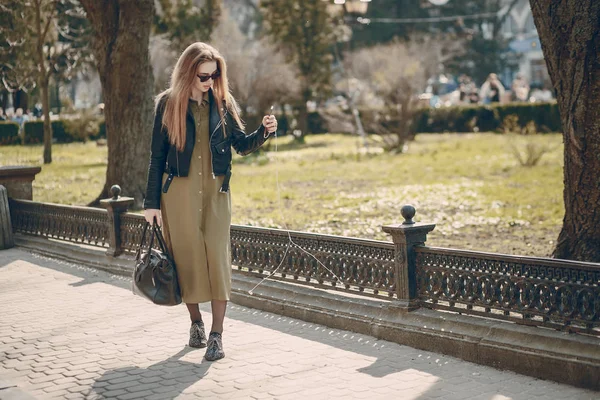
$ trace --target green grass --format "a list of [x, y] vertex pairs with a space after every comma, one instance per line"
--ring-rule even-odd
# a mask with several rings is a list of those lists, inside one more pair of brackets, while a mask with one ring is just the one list
[[[552, 148], [535, 167], [522, 167], [511, 152], [509, 143], [523, 138], [492, 134], [468, 134], [418, 135], [405, 154], [384, 153], [376, 144], [365, 151], [356, 137], [336, 134], [308, 136], [305, 146], [299, 147], [286, 137], [277, 139], [277, 152], [273, 141], [268, 152], [243, 158], [234, 157], [232, 185], [233, 223], [388, 240], [387, 236], [381, 232], [381, 225], [402, 222], [400, 211], [403, 204], [412, 203], [417, 209], [416, 221], [437, 223], [436, 229], [428, 236], [428, 245], [492, 251], [516, 254], [548, 255], [558, 234], [563, 214], [562, 189], [562, 139], [560, 135], [540, 135], [527, 139]], [[72, 204], [85, 204], [95, 198], [104, 181], [106, 148], [87, 143], [53, 146], [54, 163], [44, 168], [34, 183], [34, 200]], [[0, 147], [0, 164], [41, 164], [42, 147]], [[277, 177], [280, 189], [278, 197]]]
[[94, 141], [86, 143], [56, 144], [52, 146], [52, 164], [43, 165], [43, 145], [25, 146], [6, 146], [0, 147], [0, 165], [42, 165], [42, 170], [36, 177], [33, 183], [33, 197], [35, 201], [77, 205], [86, 205], [97, 197], [104, 184], [107, 160], [107, 146], [98, 147]]

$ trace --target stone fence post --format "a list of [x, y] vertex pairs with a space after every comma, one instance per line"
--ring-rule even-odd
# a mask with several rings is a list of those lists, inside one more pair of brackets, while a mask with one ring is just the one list
[[8, 193], [8, 197], [15, 199], [33, 200], [32, 182], [37, 174], [41, 171], [41, 167], [37, 166], [34, 167], [30, 166], [2, 166], [0, 169], [0, 185], [5, 186]]
[[134, 199], [129, 197], [120, 197], [121, 189], [118, 185], [112, 185], [111, 190], [112, 198], [100, 200], [100, 204], [107, 209], [110, 223], [110, 246], [106, 253], [108, 255], [114, 257], [120, 255], [123, 251], [121, 244], [121, 214], [127, 212], [129, 207], [134, 204]]
[[419, 308], [417, 296], [416, 255], [414, 248], [425, 243], [428, 233], [435, 228], [435, 224], [429, 224], [415, 223], [412, 219], [416, 212], [414, 207], [410, 205], [406, 205], [401, 208], [401, 213], [404, 219], [403, 224], [393, 225], [386, 225], [382, 227], [383, 231], [391, 235], [395, 248], [395, 269], [396, 291], [398, 301], [396, 306], [406, 311], [410, 311]]
[[0, 185], [0, 250], [8, 249], [14, 247], [14, 240], [12, 228], [10, 212], [8, 200], [7, 191], [4, 186]]

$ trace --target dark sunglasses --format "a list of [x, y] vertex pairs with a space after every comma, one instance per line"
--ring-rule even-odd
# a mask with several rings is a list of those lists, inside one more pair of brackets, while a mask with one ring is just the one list
[[220, 76], [220, 71], [217, 70], [216, 72], [211, 75], [197, 75], [201, 82], [206, 82], [210, 79], [215, 80]]

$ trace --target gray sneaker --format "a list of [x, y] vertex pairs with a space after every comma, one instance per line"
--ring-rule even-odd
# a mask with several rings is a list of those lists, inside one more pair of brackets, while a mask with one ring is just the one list
[[202, 321], [196, 321], [191, 324], [190, 333], [189, 346], [197, 348], [203, 348], [207, 346], [207, 340], [205, 332], [204, 325]]
[[213, 361], [221, 359], [225, 357], [225, 354], [223, 350], [222, 339], [222, 335], [217, 332], [211, 332], [208, 339], [208, 346], [204, 358], [208, 361]]

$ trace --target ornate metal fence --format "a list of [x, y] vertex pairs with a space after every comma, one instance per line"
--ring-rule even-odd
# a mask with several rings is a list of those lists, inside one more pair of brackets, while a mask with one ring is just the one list
[[[600, 264], [436, 248], [424, 246], [427, 235], [436, 225], [413, 223], [414, 208], [405, 205], [402, 210], [404, 223], [382, 227], [392, 236], [393, 242], [387, 242], [235, 225], [231, 226], [231, 243], [233, 263], [240, 272], [261, 278], [267, 276], [281, 280], [389, 299], [397, 306], [409, 311], [422, 307], [590, 334], [600, 335]], [[114, 189], [114, 198], [101, 201], [108, 211], [94, 208], [66, 206], [10, 199], [11, 218], [16, 232], [84, 243], [105, 248], [108, 254], [114, 256], [124, 252], [134, 252], [139, 242], [144, 222], [143, 216], [126, 212], [133, 199], [119, 197], [119, 190]]]
[[126, 213], [121, 216], [119, 233], [123, 250], [127, 252], [134, 253], [137, 249], [140, 243], [145, 221], [144, 217], [142, 215], [130, 213]]
[[[232, 225], [231, 230], [231, 243], [233, 264], [241, 272], [260, 277], [270, 275], [272, 279], [287, 280], [333, 289], [339, 289], [379, 297], [392, 298], [395, 292], [394, 259], [394, 247], [392, 243], [352, 238], [296, 232]], [[118, 207], [128, 199], [116, 198], [105, 203], [109, 211], [99, 209], [30, 202], [26, 200], [11, 200], [11, 214], [13, 221], [13, 229], [18, 232], [84, 243], [95, 246], [108, 247], [108, 254], [134, 253], [139, 245], [145, 220], [142, 215], [125, 212], [126, 208]], [[114, 221], [120, 222], [118, 227], [112, 225]]]
[[106, 210], [92, 208], [41, 203], [25, 200], [18, 200], [10, 199], [9, 204], [14, 231], [34, 235], [82, 243], [102, 247], [109, 247], [110, 232], [109, 218]]
[[396, 291], [394, 267], [394, 248], [392, 243], [327, 235], [322, 235], [299, 232], [240, 226], [232, 226], [231, 231], [232, 254], [233, 262], [240, 270], [260, 276], [267, 276], [276, 271], [272, 278], [310, 283], [314, 285], [359, 292], [366, 295], [392, 297]]
[[448, 310], [473, 315], [513, 321], [519, 323], [598, 334], [598, 322], [600, 315], [600, 266], [596, 264], [543, 258], [520, 257], [497, 254], [420, 246], [415, 248], [418, 285], [418, 297], [422, 306], [435, 309]]

